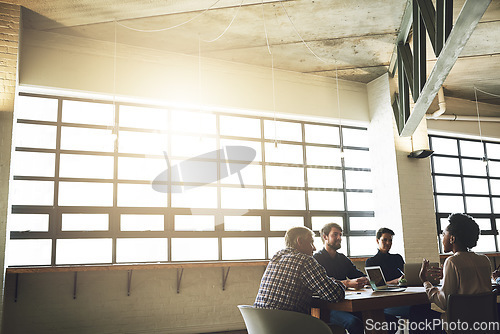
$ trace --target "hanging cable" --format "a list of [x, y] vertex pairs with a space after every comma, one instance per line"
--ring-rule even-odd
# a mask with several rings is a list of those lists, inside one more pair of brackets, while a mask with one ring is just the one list
[[239, 12], [239, 11], [242, 6], [244, 0], [242, 0], [235, 14], [229, 24], [223, 32], [217, 37], [211, 40], [202, 40], [205, 42], [210, 43], [216, 41], [222, 37], [227, 31], [230, 27], [236, 18]]
[[[337, 99], [337, 103], [339, 119], [339, 134], [342, 139], [342, 120], [340, 104], [340, 94], [339, 90], [338, 73], [338, 68], [336, 64], [335, 75], [336, 73], [336, 83]], [[344, 153], [343, 144], [341, 146], [341, 151], [340, 153], [342, 158]]]
[[139, 32], [147, 32], [145, 33], [152, 32], [160, 32], [165, 31], [179, 27], [188, 23], [194, 20], [205, 13], [217, 4], [221, 0], [216, 0], [211, 6], [207, 8], [197, 15], [190, 19], [186, 21], [176, 25], [169, 27], [160, 29], [146, 30], [133, 28], [125, 25], [116, 21], [119, 25], [130, 30], [136, 31]]
[[[477, 116], [479, 132], [480, 139], [482, 148], [484, 149], [484, 145], [482, 137], [482, 133], [480, 119], [478, 102], [477, 95], [477, 90], [478, 90], [474, 85], [474, 91], [476, 107]], [[488, 160], [484, 151], [483, 156], [482, 160], [484, 164], [485, 163], [486, 168], [488, 168]]]
[[474, 87], [475, 91], [478, 91], [483, 93], [489, 95], [496, 97], [500, 97], [500, 95], [495, 94], [484, 91], [479, 89], [475, 86]]

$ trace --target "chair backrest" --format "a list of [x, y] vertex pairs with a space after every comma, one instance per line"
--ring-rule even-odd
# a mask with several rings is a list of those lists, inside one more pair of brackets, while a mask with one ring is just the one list
[[447, 309], [448, 333], [480, 333], [484, 334], [489, 333], [500, 333], [497, 309], [496, 294], [491, 292], [487, 293], [471, 295], [460, 295], [456, 294], [448, 296]]
[[282, 310], [257, 308], [247, 305], [239, 305], [238, 307], [242, 315], [249, 334], [333, 334], [326, 323], [319, 319], [303, 313]]

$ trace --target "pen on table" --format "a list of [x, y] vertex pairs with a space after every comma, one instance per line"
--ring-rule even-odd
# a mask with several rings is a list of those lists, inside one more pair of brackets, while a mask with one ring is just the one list
[[500, 269], [500, 264], [496, 267], [495, 271]]
[[405, 275], [403, 271], [399, 268], [397, 268], [399, 272], [403, 275]]

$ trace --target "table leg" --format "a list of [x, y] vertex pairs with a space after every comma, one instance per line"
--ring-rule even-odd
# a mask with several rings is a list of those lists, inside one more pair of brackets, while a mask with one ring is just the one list
[[377, 310], [368, 310], [362, 312], [363, 320], [365, 328], [365, 334], [387, 334], [387, 329], [389, 325], [386, 321], [383, 309]]

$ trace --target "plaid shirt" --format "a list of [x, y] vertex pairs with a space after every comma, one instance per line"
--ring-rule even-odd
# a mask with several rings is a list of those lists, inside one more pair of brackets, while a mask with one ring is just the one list
[[254, 305], [255, 307], [262, 308], [288, 310], [309, 314], [312, 295], [317, 295], [322, 299], [332, 302], [337, 302], [343, 300], [345, 295], [344, 286], [333, 279], [328, 277], [325, 269], [311, 256], [302, 253], [292, 248], [287, 248], [278, 252], [270, 261], [262, 278], [259, 290]]

